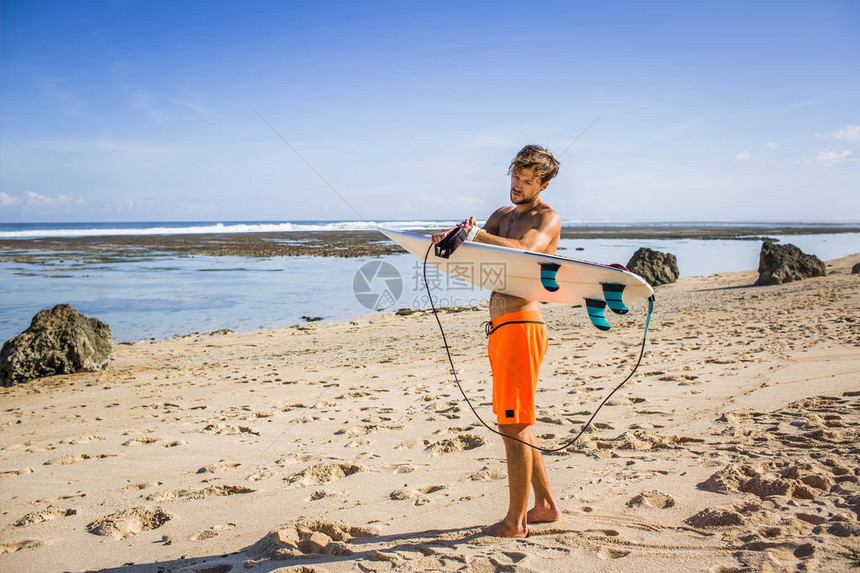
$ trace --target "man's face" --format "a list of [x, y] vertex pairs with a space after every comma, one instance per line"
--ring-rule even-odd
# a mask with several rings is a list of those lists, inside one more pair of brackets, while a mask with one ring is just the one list
[[511, 190], [510, 194], [512, 203], [517, 204], [529, 204], [542, 190], [546, 188], [547, 184], [540, 184], [535, 176], [533, 168], [521, 168], [512, 172], [511, 177]]

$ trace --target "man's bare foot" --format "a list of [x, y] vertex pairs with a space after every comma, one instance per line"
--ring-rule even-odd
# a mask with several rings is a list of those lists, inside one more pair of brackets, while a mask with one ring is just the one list
[[482, 529], [482, 531], [485, 535], [508, 538], [525, 538], [529, 535], [527, 526], [520, 528], [509, 524], [504, 520], [500, 522]]
[[559, 520], [561, 516], [561, 512], [557, 506], [555, 504], [551, 505], [546, 505], [536, 506], [527, 512], [527, 519], [528, 523], [541, 523], [554, 522]]

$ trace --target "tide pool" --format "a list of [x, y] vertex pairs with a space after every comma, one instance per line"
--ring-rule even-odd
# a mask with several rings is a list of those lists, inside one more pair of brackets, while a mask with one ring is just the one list
[[[376, 276], [366, 282], [370, 292], [381, 295], [375, 306], [388, 313], [400, 308], [428, 308], [420, 260], [406, 254], [377, 258], [345, 259], [322, 257], [285, 257], [264, 259], [249, 257], [178, 256], [160, 253], [145, 253], [130, 259], [104, 258], [96, 261], [67, 252], [49, 254], [42, 252], [31, 262], [0, 262], [0, 337], [4, 340], [26, 329], [36, 311], [66, 302], [85, 314], [96, 317], [111, 325], [116, 343], [198, 332], [209, 332], [225, 328], [240, 332], [269, 328], [282, 328], [303, 322], [303, 317], [318, 317], [334, 321], [345, 321], [377, 311], [362, 304], [354, 294], [357, 273], [366, 265], [386, 261], [395, 267], [401, 289], [390, 289], [390, 296], [382, 296], [392, 283]], [[639, 246], [676, 254], [682, 277], [757, 269], [760, 241], [728, 240], [629, 240], [588, 239], [561, 241], [558, 255], [604, 263], [626, 263]], [[825, 261], [860, 251], [860, 233], [780, 236], [781, 243], [791, 243]], [[474, 306], [486, 303], [489, 293], [428, 270], [436, 306]]]

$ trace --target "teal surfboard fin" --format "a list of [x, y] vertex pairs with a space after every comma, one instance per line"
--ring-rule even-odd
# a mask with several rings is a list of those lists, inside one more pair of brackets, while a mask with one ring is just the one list
[[625, 286], [626, 285], [615, 283], [602, 283], [604, 299], [611, 310], [617, 314], [627, 314], [629, 310], [622, 300], [622, 296]]
[[601, 331], [608, 331], [611, 327], [605, 317], [604, 311], [607, 304], [604, 300], [585, 298], [587, 311], [592, 324]]
[[556, 292], [560, 288], [556, 280], [556, 272], [560, 269], [561, 265], [553, 263], [540, 263], [541, 270], [540, 277], [541, 283], [546, 290], [550, 292]]

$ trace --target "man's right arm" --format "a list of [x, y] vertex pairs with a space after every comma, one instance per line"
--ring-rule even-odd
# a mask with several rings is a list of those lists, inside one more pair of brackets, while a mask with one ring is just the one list
[[500, 231], [500, 223], [503, 215], [506, 209], [503, 207], [496, 210], [487, 220], [484, 225], [482, 229], [487, 232], [493, 235], [499, 235]]
[[[505, 213], [505, 208], [503, 207], [496, 210], [488, 219], [482, 229], [483, 230], [495, 235], [499, 233], [501, 217]], [[432, 241], [434, 244], [439, 242], [448, 233], [453, 230], [453, 228], [440, 231], [432, 235]], [[471, 220], [467, 220], [457, 225], [462, 227]], [[470, 219], [474, 222], [474, 216]]]

